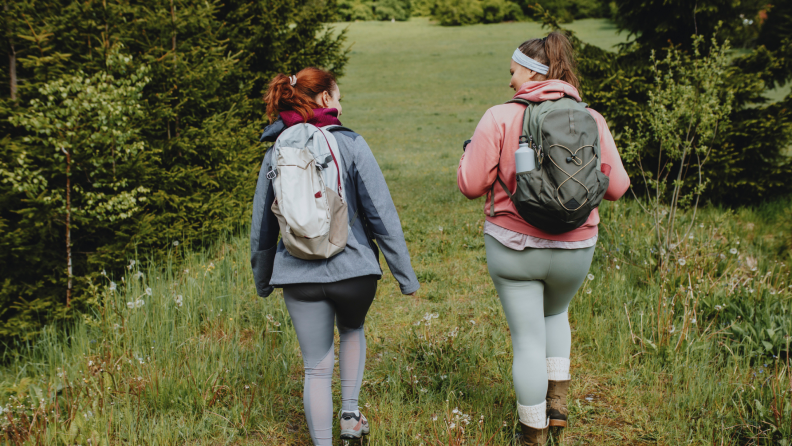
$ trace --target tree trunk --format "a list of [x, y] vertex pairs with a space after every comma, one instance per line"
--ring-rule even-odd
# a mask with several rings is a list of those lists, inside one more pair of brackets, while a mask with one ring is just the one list
[[67, 266], [68, 280], [66, 298], [66, 306], [70, 307], [72, 291], [72, 259], [71, 248], [70, 225], [71, 210], [70, 183], [70, 152], [61, 147], [61, 149], [66, 156], [66, 244]]

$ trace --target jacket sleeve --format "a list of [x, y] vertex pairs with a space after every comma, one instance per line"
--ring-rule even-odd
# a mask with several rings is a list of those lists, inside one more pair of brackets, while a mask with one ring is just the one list
[[595, 118], [600, 136], [600, 145], [602, 157], [602, 163], [610, 165], [611, 169], [609, 175], [609, 186], [603, 199], [611, 201], [616, 201], [627, 191], [630, 185], [630, 179], [624, 167], [613, 137], [605, 120], [599, 113], [589, 108], [590, 114]]
[[378, 164], [369, 147], [362, 137], [357, 137], [355, 141], [354, 160], [357, 172], [355, 180], [361, 206], [361, 210], [364, 214], [379, 248], [383, 254], [391, 272], [398, 282], [402, 293], [409, 294], [418, 290], [420, 286], [411, 265], [409, 252], [407, 248], [398, 214], [389, 192], [386, 182]]
[[477, 126], [471, 141], [467, 146], [458, 166], [458, 188], [468, 199], [475, 199], [488, 193], [497, 177], [504, 136], [503, 128], [498, 124], [491, 110], [488, 110]]
[[257, 294], [262, 297], [268, 297], [275, 289], [269, 284], [272, 275], [279, 233], [279, 226], [276, 218], [271, 209], [274, 199], [274, 190], [270, 180], [265, 177], [271, 166], [271, 151], [268, 151], [265, 155], [261, 168], [254, 198], [250, 238], [251, 262]]

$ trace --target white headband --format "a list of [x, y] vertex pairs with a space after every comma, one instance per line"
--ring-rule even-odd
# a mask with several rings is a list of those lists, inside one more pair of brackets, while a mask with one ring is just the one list
[[549, 67], [527, 56], [518, 49], [513, 52], [512, 59], [513, 60], [520, 65], [543, 75], [547, 74], [549, 70]]
[[297, 81], [297, 79], [295, 75], [291, 75], [289, 78], [291, 87], [292, 86], [295, 86]]

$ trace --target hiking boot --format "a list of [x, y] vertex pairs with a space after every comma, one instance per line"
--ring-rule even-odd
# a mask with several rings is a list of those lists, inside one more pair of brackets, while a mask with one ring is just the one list
[[547, 410], [547, 415], [549, 418], [549, 426], [563, 428], [567, 426], [568, 411], [567, 406], [567, 394], [571, 380], [559, 381], [551, 381], [548, 381], [548, 389], [546, 398]]
[[535, 428], [527, 425], [520, 422], [522, 430], [521, 446], [544, 446], [547, 440], [550, 428], [549, 425], [542, 429]]
[[358, 416], [353, 412], [341, 412], [339, 415], [341, 431], [340, 439], [350, 440], [359, 439], [364, 435], [369, 434], [369, 425], [365, 416], [360, 412]]

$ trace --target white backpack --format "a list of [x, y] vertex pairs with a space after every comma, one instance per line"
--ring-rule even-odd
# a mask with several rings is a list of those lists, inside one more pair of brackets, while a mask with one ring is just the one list
[[292, 256], [306, 260], [327, 259], [344, 250], [347, 242], [349, 223], [347, 204], [343, 189], [343, 165], [336, 139], [325, 127], [321, 129], [309, 124], [302, 123], [288, 128], [278, 138], [273, 147], [273, 165], [267, 176], [272, 182], [276, 194], [272, 209], [278, 220], [282, 238], [286, 249]]

